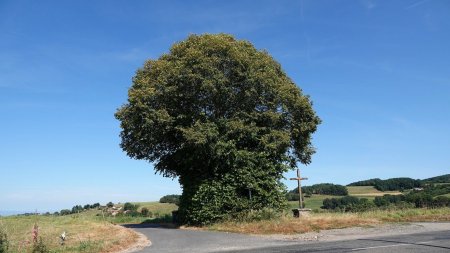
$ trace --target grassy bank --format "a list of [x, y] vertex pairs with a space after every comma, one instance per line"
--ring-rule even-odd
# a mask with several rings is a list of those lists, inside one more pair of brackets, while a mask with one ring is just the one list
[[[27, 216], [18, 216], [4, 217], [0, 218], [0, 225], [7, 234], [11, 252], [30, 252], [33, 242], [33, 227], [36, 223], [39, 227], [38, 234], [42, 239], [47, 248], [54, 252], [113, 252], [125, 248], [137, 241], [138, 235], [132, 231], [119, 226], [114, 225], [108, 222], [99, 220], [95, 215], [95, 211], [82, 212], [84, 213], [62, 216], [43, 216], [39, 215]], [[60, 245], [59, 235], [65, 231], [67, 238], [64, 246]]]
[[[139, 210], [145, 207], [152, 213], [148, 217], [119, 215], [114, 217], [109, 215], [105, 212], [95, 209], [85, 211], [75, 214], [60, 216], [55, 216], [51, 215], [47, 216], [41, 215], [0, 217], [0, 228], [4, 230], [8, 236], [11, 252], [30, 252], [33, 244], [33, 227], [36, 223], [39, 227], [39, 236], [41, 236], [45, 245], [53, 252], [113, 252], [123, 249], [136, 242], [138, 235], [132, 231], [116, 224], [151, 222], [166, 222], [171, 221], [171, 211], [176, 210], [178, 206], [171, 204], [164, 204], [156, 202], [138, 202]], [[67, 237], [65, 245], [61, 247], [59, 237], [65, 230]]]
[[270, 220], [242, 222], [228, 221], [215, 224], [208, 227], [205, 229], [220, 231], [256, 234], [290, 234], [301, 233], [331, 229], [359, 226], [371, 226], [388, 222], [409, 222], [432, 221], [450, 221], [450, 208], [441, 208], [437, 209], [417, 209], [395, 210], [380, 210], [368, 212], [354, 213], [313, 213], [308, 216], [304, 216], [300, 218], [294, 218], [288, 213], [279, 218], [275, 218]]

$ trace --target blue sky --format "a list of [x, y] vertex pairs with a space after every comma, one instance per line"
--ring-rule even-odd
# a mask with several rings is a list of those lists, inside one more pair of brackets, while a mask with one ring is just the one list
[[[287, 73], [313, 100], [315, 109], [323, 121], [314, 137], [317, 152], [312, 164], [303, 169], [303, 175], [310, 178], [305, 184], [328, 182], [346, 184], [356, 180], [405, 176], [415, 178], [423, 178], [450, 173], [450, 1], [433, 0], [375, 1], [364, 0], [318, 1], [23, 1], [0, 0], [0, 210], [42, 211], [69, 208], [76, 204], [157, 200], [163, 195], [181, 192], [178, 182], [155, 174], [150, 163], [129, 159], [119, 147], [119, 123], [114, 117], [115, 110], [125, 102], [134, 72], [149, 58], [156, 58], [167, 51], [172, 44], [192, 34], [225, 32], [252, 42], [257, 48], [267, 50], [283, 67]], [[295, 182], [285, 181], [289, 188], [294, 188]], [[285, 175], [290, 178], [295, 172]]]

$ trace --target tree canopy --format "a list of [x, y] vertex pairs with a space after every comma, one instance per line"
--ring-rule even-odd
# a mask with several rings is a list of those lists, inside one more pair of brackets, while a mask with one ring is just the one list
[[[297, 162], [309, 165], [314, 149], [310, 140], [320, 121], [312, 107], [312, 102], [286, 74], [278, 63], [265, 51], [257, 50], [249, 41], [237, 40], [232, 36], [224, 34], [205, 34], [201, 35], [191, 35], [185, 40], [173, 45], [168, 53], [155, 60], [149, 60], [137, 71], [128, 94], [128, 102], [116, 111], [116, 117], [121, 123], [121, 148], [132, 158], [146, 160], [154, 164], [155, 170], [168, 177], [178, 178], [183, 190], [180, 200], [179, 217], [184, 223], [203, 224], [251, 209], [270, 208], [280, 209], [285, 204], [284, 187], [281, 182], [283, 172], [295, 167]], [[253, 194], [250, 201], [249, 190]]]

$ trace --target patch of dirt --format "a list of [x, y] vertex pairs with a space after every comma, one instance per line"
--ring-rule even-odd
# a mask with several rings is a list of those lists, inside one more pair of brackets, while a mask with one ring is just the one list
[[317, 232], [310, 232], [301, 234], [287, 235], [272, 235], [262, 236], [272, 239], [302, 242], [327, 241], [351, 240], [371, 237], [384, 236], [419, 233], [435, 231], [450, 230], [450, 222], [441, 222], [437, 223], [429, 222], [422, 222], [418, 223], [395, 223], [378, 225], [367, 227], [353, 227], [349, 228], [325, 230]]
[[128, 243], [124, 245], [121, 245], [121, 247], [116, 249], [112, 249], [111, 253], [128, 253], [135, 252], [141, 250], [146, 247], [151, 245], [151, 241], [143, 234], [132, 230], [127, 228], [121, 227], [125, 232], [126, 229], [126, 233], [130, 233], [129, 239], [130, 238], [132, 239], [126, 242]]

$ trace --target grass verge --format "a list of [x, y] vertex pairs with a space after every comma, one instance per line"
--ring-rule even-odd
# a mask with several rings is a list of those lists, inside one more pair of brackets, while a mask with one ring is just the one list
[[335, 229], [359, 226], [361, 227], [368, 226], [372, 226], [388, 222], [409, 222], [432, 221], [450, 221], [450, 208], [441, 208], [437, 209], [417, 209], [395, 210], [380, 210], [368, 212], [356, 213], [313, 213], [308, 216], [304, 216], [300, 218], [294, 218], [287, 214], [281, 217], [270, 220], [242, 222], [230, 221], [223, 222], [211, 225], [205, 228], [211, 230], [253, 234], [290, 234], [303, 233], [331, 229]]

